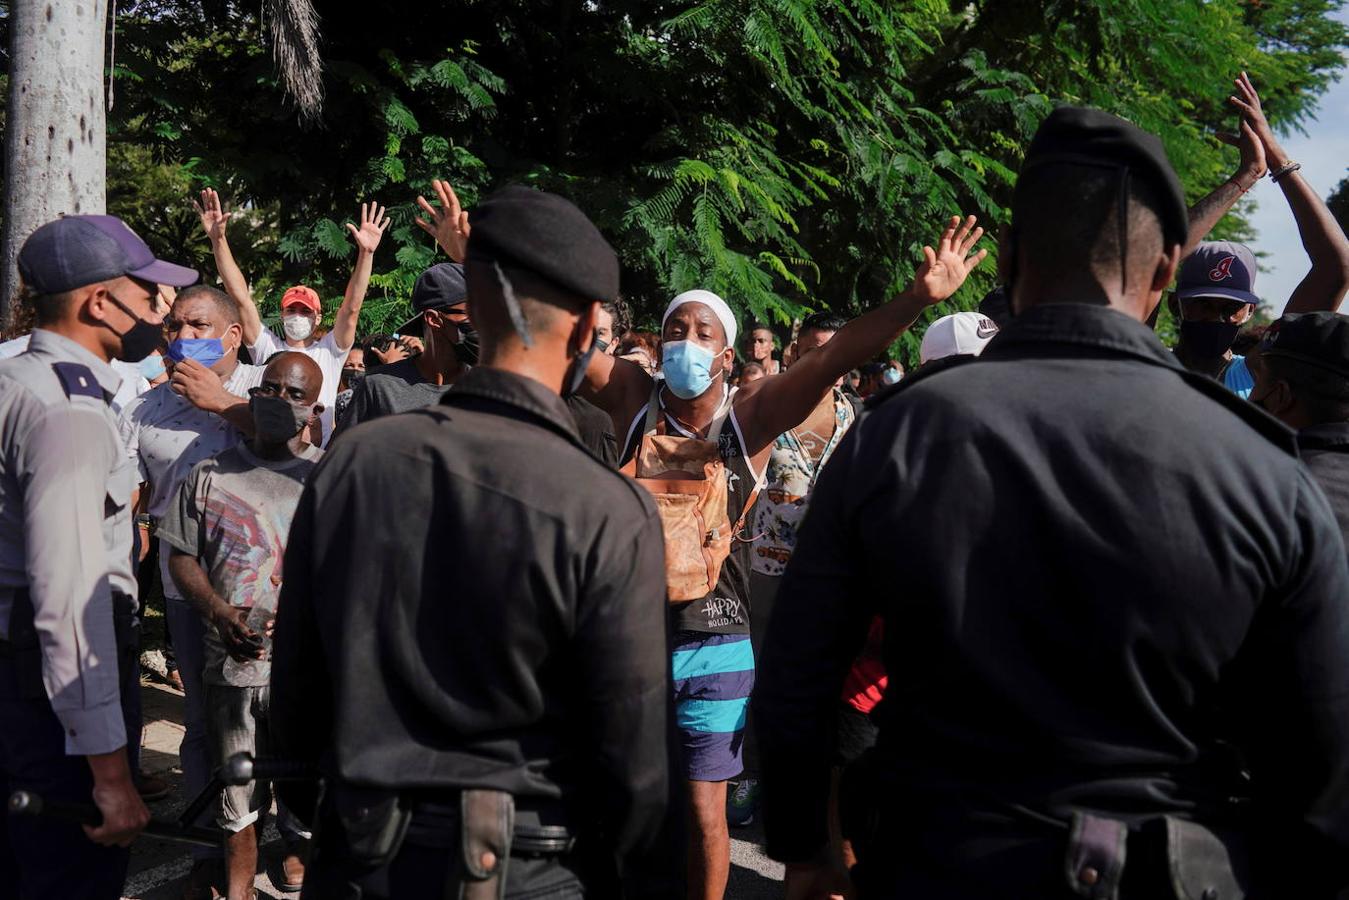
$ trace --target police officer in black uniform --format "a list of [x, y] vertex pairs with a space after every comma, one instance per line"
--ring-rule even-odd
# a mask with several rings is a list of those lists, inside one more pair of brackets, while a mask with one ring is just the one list
[[37, 322], [26, 353], [0, 363], [0, 801], [19, 789], [34, 792], [46, 800], [96, 805], [104, 820], [96, 829], [49, 820], [0, 816], [0, 898], [119, 898], [129, 857], [125, 848], [150, 818], [133, 781], [125, 746], [138, 738], [138, 721], [128, 722], [119, 687], [127, 675], [134, 686], [138, 664], [131, 622], [136, 610], [132, 555], [131, 496], [136, 484], [136, 466], [127, 457], [110, 403], [121, 380], [109, 360], [140, 361], [163, 340], [156, 284], [185, 286], [197, 280], [197, 272], [157, 260], [147, 246], [121, 221], [112, 216], [68, 216], [40, 227], [26, 240], [17, 260], [24, 287], [21, 299]]
[[844, 441], [818, 483], [768, 634], [755, 707], [764, 759], [764, 808], [769, 853], [823, 886], [832, 716], [846, 667], [863, 642], [872, 614], [884, 616], [888, 694], [877, 709], [879, 745], [843, 778], [842, 813], [859, 861], [853, 872], [859, 897], [1002, 898], [1330, 897], [1349, 869], [1349, 578], [1341, 539], [1325, 497], [1298, 459], [1291, 431], [1211, 381], [1184, 371], [1144, 324], [1173, 276], [1187, 228], [1183, 193], [1157, 138], [1100, 111], [1064, 107], [1049, 115], [1031, 144], [1016, 188], [1010, 240], [1000, 255], [1014, 316], [980, 357], [923, 370], [880, 398]]
[[561, 395], [574, 390], [589, 360], [600, 303], [618, 296], [618, 263], [613, 251], [582, 212], [559, 196], [508, 187], [475, 209], [467, 266], [469, 314], [480, 333], [481, 359], [435, 407], [360, 424], [335, 443], [306, 486], [291, 532], [275, 634], [271, 719], [283, 753], [319, 763], [328, 781], [304, 896], [347, 896], [354, 885], [368, 897], [511, 896], [539, 890], [610, 892], [626, 861], [648, 849], [662, 825], [668, 799], [670, 740], [662, 533], [653, 504], [638, 487], [587, 454]]
[[1298, 431], [1297, 440], [1302, 457], [1329, 500], [1345, 540], [1349, 544], [1349, 316], [1329, 311], [1285, 315], [1268, 328], [1256, 352], [1247, 355], [1247, 362], [1255, 381], [1250, 400]]

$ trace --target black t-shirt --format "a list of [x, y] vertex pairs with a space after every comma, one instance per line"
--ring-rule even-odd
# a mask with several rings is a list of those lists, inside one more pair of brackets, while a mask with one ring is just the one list
[[336, 433], [341, 433], [362, 422], [388, 415], [420, 409], [435, 404], [451, 385], [437, 385], [427, 380], [416, 366], [415, 358], [408, 358], [372, 370], [354, 390], [350, 402], [336, 428]]

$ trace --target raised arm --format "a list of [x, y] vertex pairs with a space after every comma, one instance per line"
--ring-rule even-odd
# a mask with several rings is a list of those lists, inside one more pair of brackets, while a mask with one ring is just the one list
[[1265, 173], [1267, 164], [1264, 145], [1249, 122], [1243, 116], [1236, 134], [1220, 133], [1216, 136], [1223, 142], [1240, 149], [1240, 161], [1236, 171], [1230, 178], [1192, 206], [1189, 211], [1190, 228], [1185, 245], [1182, 250], [1182, 259], [1189, 256], [1240, 198], [1253, 187]]
[[226, 227], [232, 213], [224, 211], [218, 194], [214, 189], [206, 188], [200, 193], [200, 202], [193, 200], [193, 205], [201, 220], [203, 229], [211, 244], [213, 255], [226, 293], [235, 303], [239, 311], [245, 346], [253, 347], [262, 329], [262, 321], [245, 277], [236, 262], [227, 241]]
[[360, 227], [347, 222], [346, 228], [351, 232], [357, 247], [356, 263], [346, 288], [343, 302], [336, 314], [332, 334], [338, 350], [344, 353], [352, 348], [355, 340], [360, 310], [364, 300], [372, 271], [374, 254], [390, 222], [383, 207], [373, 203], [362, 203]]
[[[1293, 213], [1304, 248], [1311, 262], [1312, 268], [1288, 298], [1285, 312], [1333, 311], [1338, 308], [1349, 288], [1349, 241], [1322, 199], [1297, 170], [1280, 175], [1278, 182]], [[1247, 119], [1264, 146], [1271, 172], [1277, 175], [1292, 162], [1275, 137], [1264, 114], [1259, 97], [1245, 72], [1236, 81], [1236, 94], [1229, 100]]]
[[963, 221], [957, 216], [951, 218], [935, 250], [929, 246], [924, 247], [924, 260], [909, 288], [892, 300], [845, 325], [826, 345], [800, 358], [782, 374], [753, 383], [752, 394], [736, 406], [750, 456], [760, 452], [780, 435], [801, 423], [840, 377], [877, 355], [908, 329], [924, 309], [953, 295], [973, 269], [988, 255], [986, 250], [971, 253], [984, 232], [972, 215]]
[[433, 207], [422, 195], [417, 197], [418, 205], [426, 215], [426, 219], [418, 217], [415, 223], [435, 239], [437, 244], [454, 262], [463, 263], [466, 256], [466, 247], [470, 232], [468, 211], [462, 209], [460, 202], [449, 182], [435, 179], [432, 186], [440, 202], [440, 207]]

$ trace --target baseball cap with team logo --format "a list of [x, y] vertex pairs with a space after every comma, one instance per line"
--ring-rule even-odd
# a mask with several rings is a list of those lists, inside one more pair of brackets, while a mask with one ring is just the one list
[[948, 315], [938, 319], [929, 326], [922, 340], [920, 348], [920, 363], [924, 364], [953, 355], [978, 355], [998, 332], [998, 326], [988, 317], [979, 313], [967, 311]]
[[1192, 255], [1182, 264], [1177, 280], [1177, 295], [1181, 300], [1209, 297], [1223, 298], [1249, 303], [1260, 303], [1259, 298], [1253, 291], [1256, 269], [1255, 256], [1249, 248], [1239, 243], [1222, 241], [1201, 243]]

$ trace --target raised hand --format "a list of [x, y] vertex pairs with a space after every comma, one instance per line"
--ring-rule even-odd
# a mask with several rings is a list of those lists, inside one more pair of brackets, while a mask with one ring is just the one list
[[[1244, 122], [1248, 123], [1263, 148], [1263, 153], [1270, 165], [1281, 166], [1287, 161], [1286, 157], [1275, 136], [1264, 113], [1260, 99], [1247, 73], [1243, 72], [1233, 81], [1237, 92], [1229, 97], [1229, 102], [1242, 116]], [[1243, 150], [1243, 161], [1246, 154]]]
[[987, 250], [980, 250], [971, 256], [972, 250], [984, 233], [983, 227], [975, 227], [977, 220], [975, 216], [970, 216], [963, 221], [959, 216], [953, 216], [944, 231], [936, 249], [929, 246], [923, 247], [924, 261], [917, 271], [910, 291], [928, 305], [940, 302], [954, 294], [965, 281], [971, 271], [979, 265], [987, 255]]
[[360, 227], [347, 222], [346, 227], [350, 231], [359, 250], [371, 254], [375, 252], [390, 222], [385, 213], [385, 208], [373, 203], [362, 203]]
[[463, 263], [470, 231], [468, 212], [462, 209], [460, 202], [449, 182], [436, 179], [431, 182], [440, 202], [439, 208], [433, 206], [422, 196], [417, 196], [417, 203], [429, 219], [416, 218], [417, 225], [434, 238], [438, 244], [454, 262]]
[[214, 243], [220, 241], [225, 237], [226, 225], [232, 214], [224, 211], [218, 193], [213, 189], [208, 187], [200, 192], [200, 202], [194, 199], [192, 203], [195, 210], [200, 217], [203, 229], [209, 239]]
[[1243, 190], [1249, 190], [1267, 171], [1265, 146], [1248, 120], [1244, 116], [1239, 123], [1240, 134], [1226, 133], [1219, 133], [1215, 136], [1224, 143], [1238, 148], [1240, 153], [1240, 162], [1234, 178]]

